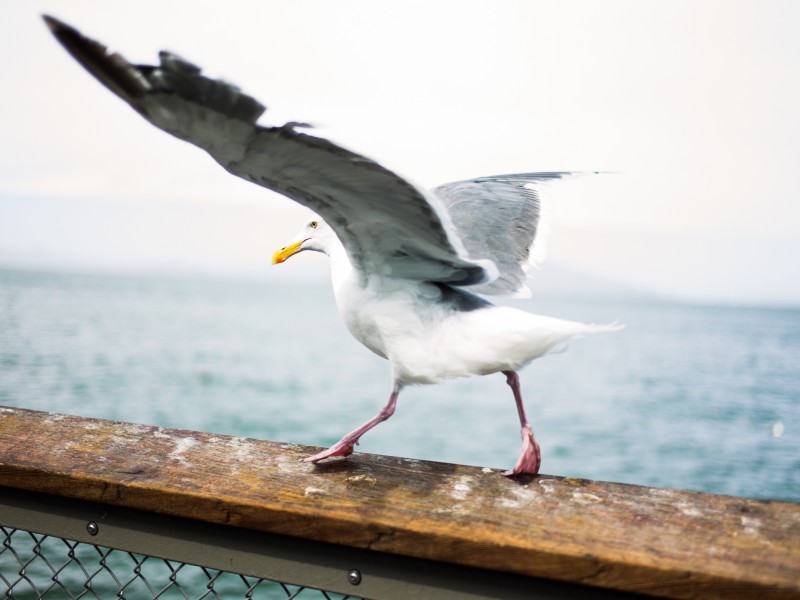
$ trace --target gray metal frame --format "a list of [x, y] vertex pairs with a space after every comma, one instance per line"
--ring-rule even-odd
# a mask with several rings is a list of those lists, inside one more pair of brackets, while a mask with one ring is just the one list
[[626, 598], [635, 596], [594, 588], [468, 568], [377, 552], [165, 516], [157, 514], [0, 487], [0, 525], [62, 538], [215, 569], [359, 597], [380, 600], [408, 600], [420, 598], [479, 600], [575, 598], [579, 599]]

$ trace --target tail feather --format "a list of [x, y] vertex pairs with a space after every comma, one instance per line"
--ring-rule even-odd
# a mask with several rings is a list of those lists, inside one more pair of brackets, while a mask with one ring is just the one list
[[585, 324], [585, 328], [584, 333], [601, 333], [614, 332], [619, 331], [625, 329], [625, 325], [616, 320], [612, 322], [607, 324]]
[[556, 354], [561, 353], [567, 350], [571, 341], [582, 338], [585, 334], [604, 333], [609, 333], [619, 331], [625, 328], [625, 325], [615, 321], [609, 324], [579, 323], [575, 323], [576, 327], [574, 332], [570, 335], [557, 343], [548, 350], [545, 354]]

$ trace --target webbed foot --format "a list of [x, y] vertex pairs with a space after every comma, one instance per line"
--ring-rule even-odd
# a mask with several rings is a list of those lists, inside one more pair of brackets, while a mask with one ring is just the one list
[[537, 474], [541, 464], [541, 457], [539, 445], [534, 438], [533, 431], [528, 423], [521, 429], [522, 441], [522, 451], [518, 460], [513, 469], [503, 473], [504, 476], [513, 476], [523, 474]]
[[339, 456], [346, 457], [353, 453], [354, 449], [354, 444], [343, 439], [338, 442], [326, 450], [312, 456], [303, 459], [303, 462], [314, 463], [324, 459]]

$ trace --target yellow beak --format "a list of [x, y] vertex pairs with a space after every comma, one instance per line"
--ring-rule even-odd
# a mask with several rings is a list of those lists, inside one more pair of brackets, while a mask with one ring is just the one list
[[281, 263], [300, 251], [302, 244], [307, 240], [301, 240], [301, 241], [291, 244], [275, 252], [272, 258], [272, 263], [277, 264]]

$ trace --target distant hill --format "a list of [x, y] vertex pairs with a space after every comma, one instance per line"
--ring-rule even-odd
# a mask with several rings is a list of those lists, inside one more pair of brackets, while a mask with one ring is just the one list
[[629, 284], [609, 280], [598, 277], [588, 272], [554, 260], [548, 260], [540, 269], [530, 269], [528, 284], [534, 297], [562, 297], [566, 296], [584, 298], [625, 299], [656, 299], [661, 298], [657, 294]]

